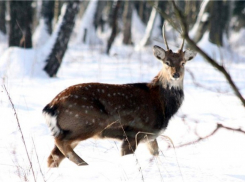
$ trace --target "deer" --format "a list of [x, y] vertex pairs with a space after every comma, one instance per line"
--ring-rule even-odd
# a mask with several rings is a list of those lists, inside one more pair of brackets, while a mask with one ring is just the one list
[[111, 84], [101, 83], [84, 83], [71, 86], [61, 92], [48, 104], [44, 107], [43, 112], [44, 117], [54, 139], [55, 145], [48, 158], [47, 162], [49, 168], [58, 167], [63, 159], [67, 158], [79, 166], [88, 165], [74, 150], [78, 143], [90, 138], [101, 139], [113, 139], [121, 141], [121, 154], [122, 156], [134, 153], [139, 143], [146, 143], [150, 153], [156, 157], [159, 153], [158, 144], [156, 138], [167, 128], [169, 121], [172, 117], [179, 109], [184, 99], [183, 84], [185, 64], [196, 56], [196, 52], [188, 49], [183, 52], [184, 38], [180, 48], [177, 52], [173, 52], [169, 47], [165, 35], [165, 28], [162, 29], [164, 43], [165, 43], [167, 51], [157, 45], [153, 46], [153, 55], [162, 62], [162, 67], [159, 73], [153, 79], [150, 83]]

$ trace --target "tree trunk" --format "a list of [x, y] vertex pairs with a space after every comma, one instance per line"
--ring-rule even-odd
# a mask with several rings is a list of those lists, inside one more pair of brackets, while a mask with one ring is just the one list
[[68, 1], [64, 17], [63, 16], [62, 24], [59, 30], [58, 35], [55, 42], [54, 46], [47, 60], [46, 61], [47, 63], [44, 69], [50, 77], [52, 77], [56, 76], [57, 73], [60, 66], [62, 62], [63, 57], [67, 48], [70, 37], [75, 23], [75, 18], [79, 10], [79, 1]]
[[104, 21], [102, 15], [103, 17], [103, 11], [107, 3], [106, 1], [98, 1], [98, 6], [97, 4], [96, 12], [94, 18], [94, 26], [96, 30], [99, 26], [103, 29], [101, 30], [103, 30]]
[[127, 45], [132, 43], [131, 36], [131, 26], [132, 18], [133, 6], [133, 2], [131, 1], [126, 1], [124, 5], [123, 20], [123, 43]]
[[194, 25], [197, 19], [198, 13], [200, 8], [201, 2], [202, 1], [192, 1], [186, 0], [185, 5], [185, 12], [187, 19], [187, 23], [188, 21], [189, 28], [192, 28]]
[[6, 6], [6, 2], [4, 1], [0, 1], [0, 32], [3, 32], [1, 33], [6, 34], [6, 23], [5, 18]]
[[208, 13], [210, 8], [210, 1], [205, 1], [201, 6], [195, 25], [193, 26], [192, 35], [193, 40], [197, 43], [198, 42], [201, 40], [204, 34], [208, 29], [210, 19], [209, 16], [210, 13]]
[[143, 47], [149, 44], [150, 43], [150, 39], [153, 29], [157, 14], [157, 12], [156, 8], [158, 5], [158, 1], [156, 1], [155, 4], [154, 8], [153, 6], [152, 9], [151, 14], [149, 20], [147, 24], [146, 31], [144, 36], [139, 44], [139, 45], [138, 49], [139, 48]]
[[54, 17], [54, 8], [55, 2], [52, 0], [43, 0], [42, 3], [41, 13], [41, 17], [43, 18], [45, 23], [47, 27], [47, 30], [49, 34], [52, 34], [52, 21]]
[[244, 11], [245, 7], [245, 1], [235, 1], [234, 4], [233, 16], [237, 19], [236, 20], [233, 24], [233, 26], [232, 24], [234, 30], [237, 31], [238, 31], [242, 28], [245, 27], [245, 15]]
[[220, 46], [223, 46], [223, 34], [226, 33], [227, 33], [228, 23], [230, 13], [229, 10], [229, 2], [224, 0], [222, 1], [210, 1], [211, 5], [210, 20], [210, 31], [209, 36], [210, 42]]
[[61, 12], [61, 8], [63, 4], [63, 1], [58, 0], [54, 0], [54, 22], [56, 23], [58, 20], [58, 18]]
[[114, 1], [112, 13], [113, 14], [112, 18], [113, 16], [112, 23], [112, 30], [111, 35], [108, 41], [106, 52], [108, 55], [112, 44], [113, 43], [117, 33], [117, 24], [118, 14], [119, 8], [121, 4], [121, 1], [119, 0], [115, 1]]
[[18, 46], [26, 48], [31, 48], [32, 46], [32, 35], [31, 31], [32, 25], [32, 6], [31, 8], [32, 1], [30, 0], [28, 1], [10, 1], [10, 13], [11, 19], [10, 26], [9, 45], [10, 46]]
[[83, 15], [80, 25], [79, 31], [77, 34], [77, 42], [82, 42], [89, 45], [93, 45], [100, 44], [100, 41], [96, 33], [96, 29], [94, 25], [95, 16], [99, 1], [97, 0], [92, 0], [94, 1], [90, 1]]

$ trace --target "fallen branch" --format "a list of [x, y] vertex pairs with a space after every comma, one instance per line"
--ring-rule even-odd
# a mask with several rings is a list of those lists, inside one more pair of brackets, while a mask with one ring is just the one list
[[[174, 147], [175, 148], [179, 148], [190, 145], [195, 144], [208, 138], [212, 136], [220, 129], [226, 129], [232, 131], [234, 131], [245, 134], [245, 130], [244, 132], [241, 128], [237, 128], [237, 129], [225, 126], [219, 123], [218, 123], [215, 129], [208, 135], [204, 137], [199, 136], [197, 133], [198, 132], [195, 132], [198, 137], [199, 138], [193, 141], [182, 144]], [[171, 146], [167, 147], [170, 148], [170, 147]]]

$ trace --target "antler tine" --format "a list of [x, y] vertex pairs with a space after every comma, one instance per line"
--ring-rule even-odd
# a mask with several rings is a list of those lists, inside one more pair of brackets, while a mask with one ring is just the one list
[[179, 50], [180, 51], [182, 52], [183, 50], [185, 39], [183, 38], [182, 44]]
[[163, 24], [162, 31], [164, 42], [166, 46], [167, 50], [169, 50], [169, 49], [165, 35], [165, 24]]

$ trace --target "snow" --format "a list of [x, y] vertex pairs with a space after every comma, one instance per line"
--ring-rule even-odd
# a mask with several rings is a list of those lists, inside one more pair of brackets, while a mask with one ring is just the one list
[[82, 42], [85, 35], [86, 35], [86, 38], [85, 43], [91, 45], [99, 44], [100, 42], [100, 41], [97, 36], [93, 21], [97, 6], [98, 2], [98, 0], [94, 0], [90, 2], [86, 10], [84, 15], [81, 20], [80, 25], [80, 27], [75, 29], [77, 34], [77, 39], [76, 37], [77, 43], [78, 43]]
[[[119, 45], [115, 44], [112, 48], [110, 56], [104, 54], [102, 45], [96, 45], [92, 47], [78, 43], [70, 44], [56, 78], [48, 78], [46, 73], [42, 70], [44, 66], [44, 62], [54, 39], [52, 35], [46, 45], [32, 49], [23, 49], [14, 47], [6, 48], [7, 39], [1, 40], [0, 75], [0, 120], [1, 124], [0, 135], [1, 146], [0, 151], [0, 181], [34, 181], [16, 120], [15, 115], [3, 86], [5, 85], [14, 104], [34, 170], [36, 181], [87, 181], [91, 182], [96, 181], [143, 181], [192, 182], [245, 181], [245, 135], [240, 133], [221, 129], [213, 136], [198, 143], [180, 148], [166, 148], [171, 144], [170, 139], [175, 146], [197, 139], [194, 130], [203, 138], [215, 129], [216, 123], [221, 123], [226, 126], [245, 130], [245, 115], [244, 108], [240, 102], [234, 95], [222, 75], [205, 62], [199, 55], [194, 59], [186, 64], [187, 69], [184, 82], [185, 98], [182, 106], [176, 116], [172, 118], [168, 128], [158, 139], [161, 154], [157, 157], [152, 157], [143, 143], [139, 145], [135, 154], [122, 157], [120, 155], [120, 142], [112, 140], [97, 140], [91, 139], [81, 142], [75, 150], [89, 165], [80, 167], [65, 159], [57, 169], [48, 169], [46, 161], [54, 145], [53, 139], [41, 113], [43, 107], [60, 92], [69, 86], [79, 83], [92, 82], [117, 83], [150, 82], [161, 68], [161, 63], [153, 57], [152, 46], [147, 47], [140, 51], [135, 51], [133, 46]], [[245, 67], [244, 62], [229, 61], [233, 54], [227, 50], [230, 46], [225, 46], [222, 51], [227, 51], [223, 61], [243, 95], [245, 95], [244, 71]], [[198, 45], [211, 55], [221, 55], [219, 49], [210, 43], [206, 34]], [[192, 73], [195, 79], [202, 87], [196, 86], [193, 81]], [[238, 56], [242, 58], [242, 53]]]
[[50, 34], [48, 32], [48, 27], [46, 26], [44, 18], [42, 18], [39, 20], [39, 24], [36, 29], [33, 35], [33, 40], [34, 44], [33, 47], [35, 48], [42, 47], [50, 37]]

